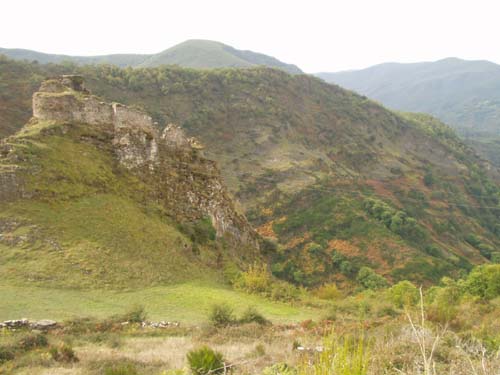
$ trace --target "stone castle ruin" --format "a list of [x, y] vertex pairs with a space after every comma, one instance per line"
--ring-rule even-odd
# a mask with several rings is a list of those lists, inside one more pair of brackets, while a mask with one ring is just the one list
[[83, 77], [71, 75], [58, 77], [45, 81], [33, 96], [33, 118], [39, 122], [51, 122], [67, 126], [81, 124], [96, 127], [107, 135], [118, 164], [135, 174], [151, 188], [147, 190], [150, 199], [165, 207], [166, 211], [178, 222], [198, 220], [210, 216], [218, 237], [225, 237], [239, 244], [245, 244], [253, 248], [258, 248], [258, 237], [245, 218], [236, 211], [232, 200], [227, 192], [215, 162], [204, 158], [200, 151], [202, 145], [194, 139], [187, 137], [180, 127], [170, 123], [162, 131], [147, 113], [116, 103], [106, 103], [85, 89]]

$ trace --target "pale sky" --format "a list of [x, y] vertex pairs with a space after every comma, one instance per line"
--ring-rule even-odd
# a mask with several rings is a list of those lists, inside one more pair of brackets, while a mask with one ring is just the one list
[[158, 0], [0, 0], [0, 47], [33, 49], [42, 52], [75, 55], [95, 55], [117, 53], [157, 53], [187, 39], [207, 39], [219, 41], [240, 49], [246, 49], [271, 55], [287, 63], [294, 63], [306, 72], [333, 71], [362, 68], [388, 61], [406, 62], [431, 61], [451, 56], [467, 59], [483, 59], [500, 63], [500, 0], [308, 0], [304, 1], [258, 0], [182, 0], [176, 1]]

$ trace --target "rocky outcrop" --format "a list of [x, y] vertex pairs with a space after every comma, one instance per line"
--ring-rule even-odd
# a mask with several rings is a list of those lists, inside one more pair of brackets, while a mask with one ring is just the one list
[[225, 187], [215, 162], [206, 159], [200, 152], [202, 145], [193, 138], [188, 138], [180, 127], [172, 124], [168, 125], [160, 132], [150, 116], [141, 111], [116, 103], [106, 103], [89, 93], [84, 87], [82, 78], [77, 76], [65, 76], [45, 81], [38, 92], [33, 95], [33, 116], [39, 121], [71, 124], [80, 123], [100, 127], [111, 135], [114, 153], [119, 164], [138, 176], [150, 186], [150, 197], [166, 208], [167, 212], [177, 221], [195, 221], [205, 217], [210, 217], [219, 237], [227, 237], [237, 242], [258, 248], [258, 237], [245, 218], [236, 211], [233, 203]]

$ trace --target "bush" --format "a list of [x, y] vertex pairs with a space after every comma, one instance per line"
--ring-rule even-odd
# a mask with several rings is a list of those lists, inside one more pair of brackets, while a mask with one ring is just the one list
[[206, 346], [205, 346], [198, 349], [188, 352], [187, 356], [187, 360], [190, 368], [194, 375], [219, 374], [224, 373], [224, 361], [222, 353], [217, 352]]
[[212, 306], [209, 316], [209, 321], [216, 327], [224, 327], [232, 324], [236, 321], [233, 313], [233, 309], [229, 305], [225, 304], [218, 304]]
[[270, 274], [267, 269], [267, 265], [255, 263], [251, 265], [247, 271], [241, 274], [240, 285], [241, 288], [250, 293], [266, 294], [270, 292], [272, 284], [272, 279]]
[[359, 271], [356, 279], [363, 288], [368, 289], [374, 290], [383, 288], [388, 286], [387, 280], [383, 277], [375, 273], [371, 268], [367, 267], [362, 267]]
[[291, 367], [285, 363], [278, 363], [272, 366], [268, 367], [267, 367], [263, 370], [262, 375], [296, 375], [297, 371], [292, 367]]
[[407, 306], [412, 306], [416, 304], [419, 300], [419, 292], [415, 285], [408, 281], [405, 280], [398, 283], [390, 288], [389, 292], [391, 299], [396, 306], [400, 308]]
[[240, 319], [239, 322], [244, 323], [256, 323], [262, 325], [266, 325], [270, 323], [268, 320], [253, 307], [250, 307], [245, 310]]
[[144, 306], [138, 305], [133, 305], [122, 317], [121, 315], [120, 320], [125, 321], [132, 323], [140, 323], [146, 320], [147, 318], [147, 314], [145, 310]]
[[48, 342], [46, 336], [42, 334], [27, 334], [27, 335], [18, 340], [16, 347], [20, 350], [25, 351], [33, 350], [31, 349], [37, 348], [44, 347], [48, 345]]
[[491, 299], [500, 296], [500, 265], [496, 264], [492, 265], [484, 265], [475, 267], [468, 276], [465, 282], [465, 287], [467, 291], [473, 295], [486, 299]]
[[0, 364], [4, 363], [4, 362], [12, 360], [15, 356], [14, 351], [11, 347], [7, 346], [0, 346]]
[[331, 284], [325, 284], [317, 289], [314, 293], [315, 296], [321, 299], [328, 300], [334, 300], [340, 298], [342, 295], [334, 283], [329, 283]]
[[118, 365], [114, 365], [106, 367], [104, 374], [107, 375], [137, 375], [139, 374], [135, 366], [131, 364], [120, 364]]
[[51, 355], [51, 356], [55, 361], [62, 362], [70, 363], [79, 361], [73, 349], [70, 345], [66, 344], [63, 343], [57, 347], [51, 347], [49, 351]]
[[282, 281], [277, 281], [272, 284], [271, 291], [271, 297], [273, 300], [289, 302], [298, 299], [300, 294], [300, 290], [296, 287], [288, 282]]

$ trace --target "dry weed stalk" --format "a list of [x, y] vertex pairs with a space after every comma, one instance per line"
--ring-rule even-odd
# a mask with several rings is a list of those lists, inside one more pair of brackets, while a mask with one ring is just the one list
[[418, 327], [414, 322], [408, 310], [404, 311], [410, 323], [413, 333], [418, 344], [423, 365], [423, 375], [437, 375], [434, 358], [435, 351], [440, 340], [446, 332], [449, 324], [447, 322], [440, 333], [436, 334], [429, 352], [426, 341], [426, 324], [423, 293], [421, 287], [419, 288], [420, 300], [420, 326]]

